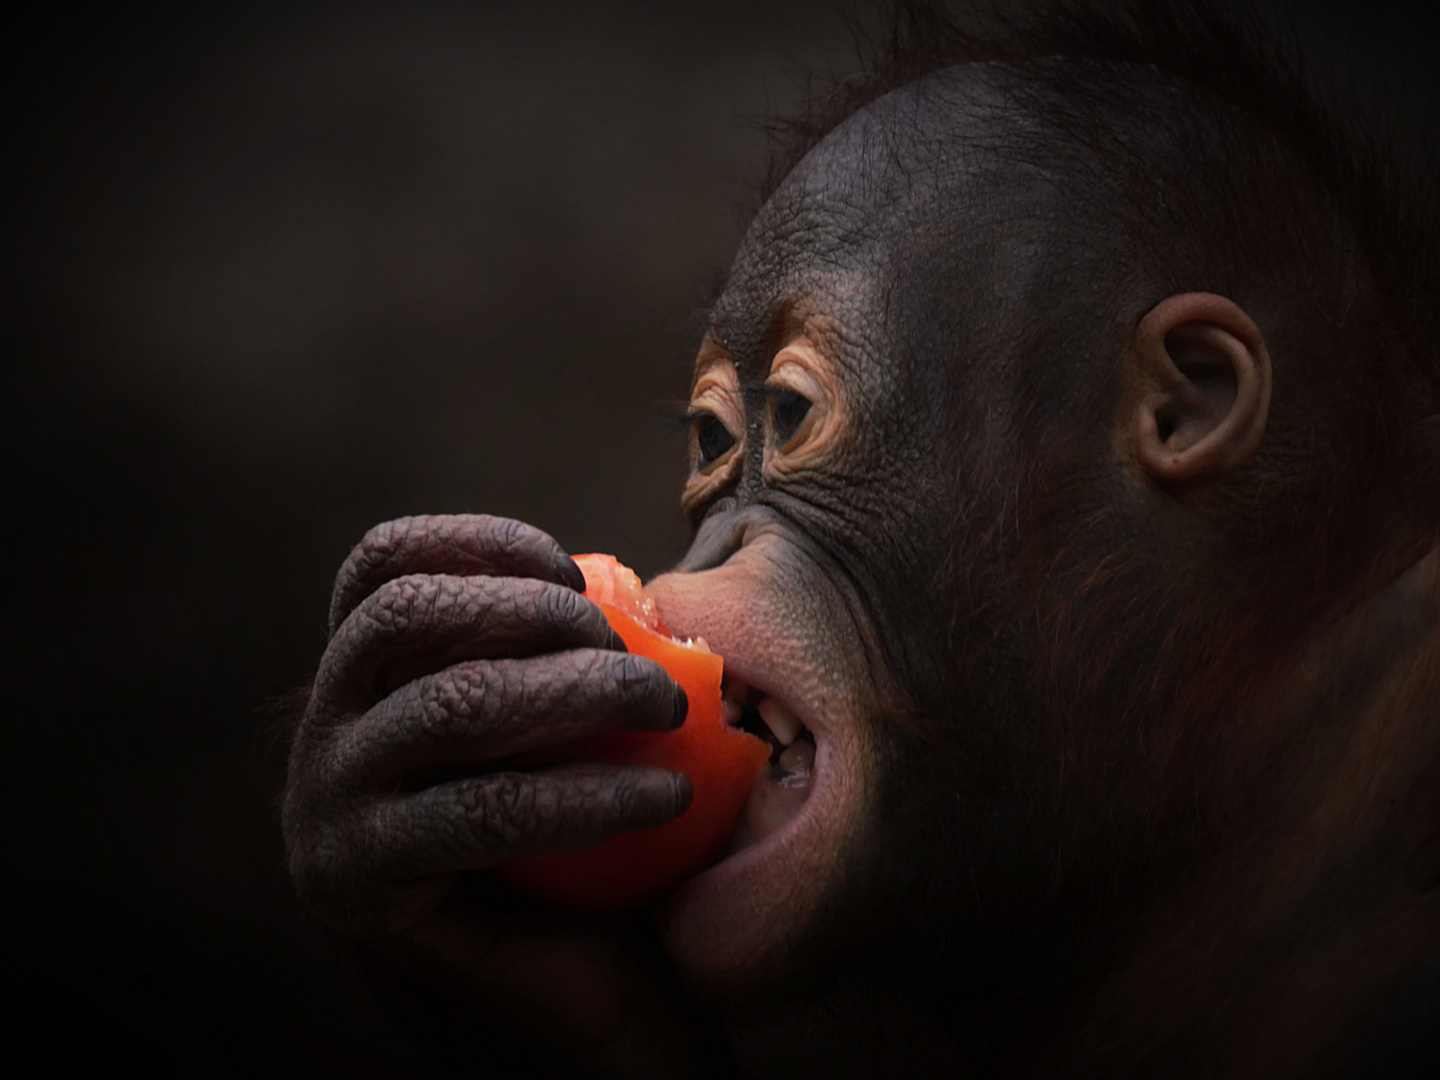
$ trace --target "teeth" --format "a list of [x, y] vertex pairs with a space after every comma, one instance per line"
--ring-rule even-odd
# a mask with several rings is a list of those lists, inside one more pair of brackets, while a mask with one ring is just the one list
[[767, 697], [761, 700], [757, 707], [760, 715], [782, 746], [789, 747], [794, 743], [803, 726], [791, 712], [773, 698]]
[[745, 703], [750, 693], [750, 687], [737, 679], [727, 677], [722, 690], [722, 718], [725, 724], [731, 726], [739, 726], [744, 710]]
[[744, 710], [741, 704], [727, 697], [722, 700], [722, 718], [724, 723], [729, 726], [736, 727], [740, 725]]
[[808, 740], [797, 740], [780, 753], [777, 764], [784, 773], [808, 775], [813, 767], [816, 751], [815, 745]]

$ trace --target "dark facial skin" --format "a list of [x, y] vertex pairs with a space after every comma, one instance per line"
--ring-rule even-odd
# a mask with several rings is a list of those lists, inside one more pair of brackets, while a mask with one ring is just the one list
[[[1262, 330], [1232, 299], [1126, 282], [1109, 290], [1038, 367], [1024, 334], [1080, 291], [1052, 262], [1067, 207], [1064, 178], [996, 145], [1023, 123], [987, 72], [962, 68], [884, 98], [840, 127], [789, 176], [750, 228], [696, 363], [691, 477], [682, 501], [697, 537], [682, 565], [649, 584], [664, 620], [678, 636], [702, 636], [725, 659], [727, 684], [798, 719], [814, 746], [813, 766], [758, 780], [729, 856], [657, 905], [652, 922], [545, 913], [499, 896], [482, 872], [512, 857], [576, 848], [671, 819], [689, 804], [688, 782], [665, 771], [582, 765], [515, 772], [512, 755], [615, 725], [665, 730], [685, 713], [681, 694], [657, 665], [625, 655], [556, 543], [526, 526], [482, 517], [414, 519], [375, 529], [340, 572], [329, 647], [292, 754], [284, 817], [292, 871], [303, 896], [389, 966], [425, 972], [466, 1008], [560, 1058], [637, 1075], [735, 1067], [716, 1047], [729, 1044], [755, 1074], [870, 1075], [978, 1064], [1011, 1071], [1105, 1055], [1088, 1042], [1091, 1018], [1135, 1042], [1115, 1076], [1225, 1036], [1258, 1061], [1314, 1062], [1320, 1041], [1256, 1035], [1240, 1021], [1153, 1027], [1174, 1040], [1146, 1059], [1147, 1002], [1192, 975], [1183, 1006], [1209, 1017], [1252, 965], [1244, 906], [1303, 846], [1279, 826], [1250, 833], [1274, 858], [1218, 858], [1215, 851], [1247, 851], [1219, 794], [1196, 783], [1201, 815], [1156, 815], [1146, 739], [1168, 739], [1170, 716], [1150, 713], [1166, 641], [1136, 635], [1123, 659], [1132, 687], [1102, 704], [1136, 726], [1080, 784], [1068, 729], [1091, 705], [1080, 692], [1057, 705], [1054, 686], [1085, 684], [1048, 639], [1059, 609], [1043, 571], [1104, 573], [1109, 546], [1075, 554], [1032, 489], [1062, 463], [1083, 462], [1089, 495], [1145, 560], [1209, 542], [1210, 495], [1263, 449], [1272, 375]], [[1395, 622], [1413, 666], [1360, 671], [1396, 703], [1393, 739], [1424, 762], [1435, 747], [1420, 704], [1437, 674], [1435, 568], [1401, 542], [1340, 636]], [[1262, 759], [1302, 723], [1345, 720], [1300, 674], [1342, 646], [1333, 635], [1296, 653], [1267, 696], [1270, 724], [1245, 736]], [[1357, 759], [1340, 751], [1305, 783], [1335, 788]], [[1325, 928], [1288, 956], [1293, 965], [1340, 940]], [[1188, 931], [1207, 941], [1206, 968], [1174, 943]], [[1179, 880], [1215, 902], [1200, 913], [1173, 890]], [[1416, 766], [1385, 772], [1402, 792], [1415, 789]], [[1057, 422], [1099, 407], [1102, 425]], [[1362, 836], [1346, 852], [1353, 863], [1375, 848]], [[1268, 808], [1305, 815], [1282, 791]], [[1353, 1011], [1343, 1003], [1326, 1013], [1343, 1029]], [[1372, 978], [1383, 993], [1403, 963]], [[1433, 901], [1414, 923], [1436, 929]], [[1305, 908], [1326, 928], [1331, 909]]]

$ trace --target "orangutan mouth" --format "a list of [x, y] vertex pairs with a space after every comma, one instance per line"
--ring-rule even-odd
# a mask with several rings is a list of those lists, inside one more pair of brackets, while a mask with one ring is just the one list
[[780, 699], [762, 693], [733, 677], [724, 685], [722, 707], [725, 722], [767, 742], [771, 748], [770, 764], [757, 779], [740, 813], [727, 854], [732, 854], [771, 835], [796, 817], [812, 790], [816, 749], [815, 736]]

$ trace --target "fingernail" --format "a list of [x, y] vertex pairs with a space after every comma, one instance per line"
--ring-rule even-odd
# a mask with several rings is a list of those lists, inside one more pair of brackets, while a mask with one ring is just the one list
[[693, 786], [689, 778], [684, 773], [673, 773], [674, 782], [676, 811], [675, 816], [679, 817], [688, 809], [693, 800]]
[[688, 697], [683, 687], [677, 683], [676, 688], [675, 715], [672, 727], [677, 728], [683, 724], [688, 714]]
[[558, 551], [555, 556], [553, 569], [555, 578], [557, 582], [581, 593], [585, 591], [586, 585], [583, 573], [571, 557], [563, 551]]

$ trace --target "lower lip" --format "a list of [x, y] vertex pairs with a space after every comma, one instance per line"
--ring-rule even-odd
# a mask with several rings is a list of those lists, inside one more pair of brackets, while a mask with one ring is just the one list
[[814, 788], [816, 768], [813, 764], [803, 772], [788, 773], [780, 771], [778, 766], [768, 766], [757, 779], [740, 813], [726, 854], [727, 858], [764, 841], [771, 836], [783, 830], [799, 817]]
[[[821, 820], [817, 807], [831, 761], [828, 741], [817, 735], [815, 760], [807, 782], [791, 786], [777, 784], [767, 772], [761, 774], [743, 808], [725, 858], [682, 885], [674, 900], [681, 907], [697, 900], [702, 906], [727, 895], [742, 908], [758, 899], [767, 879], [773, 880], [773, 889], [785, 890], [788, 886], [780, 878], [792, 859], [807, 864], [823, 853], [818, 834]], [[765, 866], [775, 860], [784, 860], [786, 865]]]
[[846, 816], [835, 800], [844, 798], [844, 785], [830, 782], [834, 764], [830, 742], [817, 732], [817, 752], [806, 799], [800, 803], [794, 816], [748, 846], [738, 847], [718, 864], [685, 882], [658, 911], [665, 949], [694, 990], [707, 994], [743, 993], [782, 969], [801, 929], [809, 925], [820, 898], [832, 892]]

